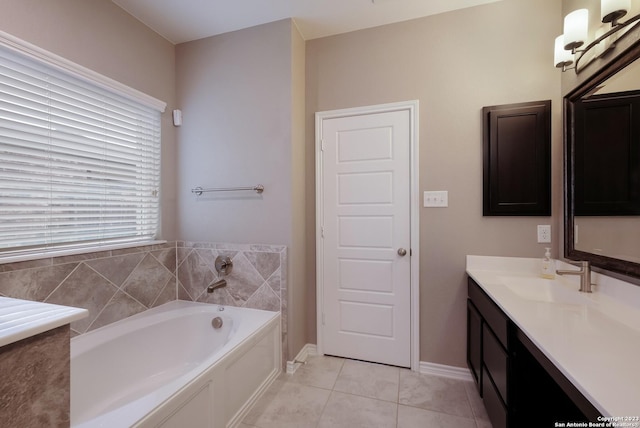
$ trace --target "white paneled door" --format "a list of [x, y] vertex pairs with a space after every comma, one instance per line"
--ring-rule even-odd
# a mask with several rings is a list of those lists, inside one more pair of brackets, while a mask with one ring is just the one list
[[322, 347], [323, 354], [333, 355], [405, 367], [411, 367], [411, 173], [411, 111], [406, 109], [322, 119], [318, 121], [321, 159], [319, 219], [319, 264], [322, 294], [320, 298]]

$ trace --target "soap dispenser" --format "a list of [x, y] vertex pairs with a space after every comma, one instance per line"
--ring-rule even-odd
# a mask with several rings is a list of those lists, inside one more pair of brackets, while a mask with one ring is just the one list
[[555, 269], [554, 262], [551, 258], [550, 248], [545, 248], [545, 252], [541, 267], [541, 277], [548, 279], [554, 279], [555, 275]]

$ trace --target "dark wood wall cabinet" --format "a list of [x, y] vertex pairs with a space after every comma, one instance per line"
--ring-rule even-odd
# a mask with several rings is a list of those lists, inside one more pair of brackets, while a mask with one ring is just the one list
[[584, 97], [574, 104], [574, 184], [574, 216], [599, 216], [640, 215], [640, 91], [629, 91]]
[[551, 100], [486, 107], [483, 108], [483, 216], [551, 216]]
[[467, 362], [481, 396], [491, 422], [494, 428], [554, 427], [555, 423], [570, 422], [595, 422], [600, 414], [597, 410], [496, 304], [491, 299], [471, 277], [468, 281], [467, 322]]

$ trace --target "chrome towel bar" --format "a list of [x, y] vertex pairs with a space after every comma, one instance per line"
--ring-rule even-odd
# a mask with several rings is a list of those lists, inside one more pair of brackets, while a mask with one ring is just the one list
[[254, 191], [260, 195], [264, 190], [264, 186], [260, 184], [252, 187], [238, 187], [216, 188], [207, 188], [197, 187], [191, 190], [191, 192], [199, 196], [206, 192], [212, 192], [235, 191], [239, 191], [250, 190]]

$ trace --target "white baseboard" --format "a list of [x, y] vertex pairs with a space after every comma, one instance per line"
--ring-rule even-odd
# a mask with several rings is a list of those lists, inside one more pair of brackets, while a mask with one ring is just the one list
[[298, 367], [299, 367], [306, 362], [308, 356], [317, 354], [317, 348], [315, 344], [306, 344], [300, 351], [296, 356], [293, 361], [287, 361], [286, 366], [286, 374], [294, 374]]
[[464, 368], [452, 366], [443, 365], [434, 363], [425, 362], [421, 361], [420, 364], [419, 371], [421, 374], [425, 374], [443, 377], [460, 380], [469, 381], [473, 381], [473, 378], [468, 368]]
[[[419, 373], [424, 374], [472, 382], [473, 378], [468, 368], [458, 367], [420, 361], [419, 366]], [[286, 366], [286, 374], [292, 374], [303, 364], [304, 364], [309, 356], [317, 355], [317, 346], [314, 344], [306, 344], [295, 357], [293, 361], [287, 361]]]

